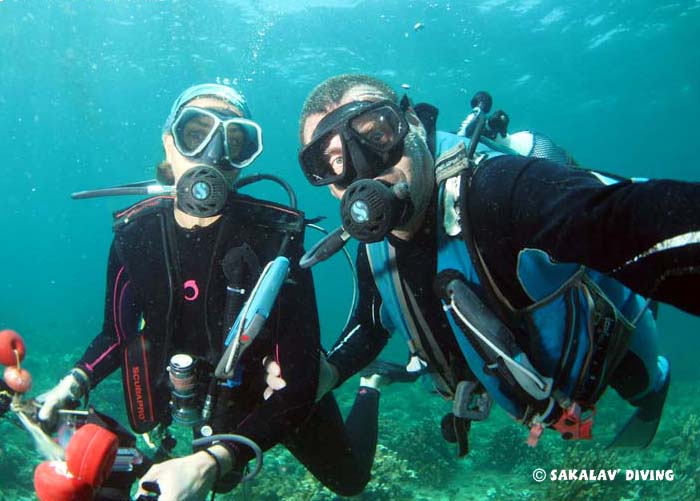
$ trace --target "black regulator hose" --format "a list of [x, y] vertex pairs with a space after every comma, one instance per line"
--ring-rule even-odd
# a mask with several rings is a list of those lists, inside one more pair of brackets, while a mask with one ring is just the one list
[[467, 157], [472, 160], [483, 129], [486, 122], [486, 115], [490, 110], [493, 102], [491, 97], [486, 91], [478, 91], [473, 97], [470, 103], [477, 120], [474, 130], [472, 134], [467, 152]]
[[264, 180], [272, 181], [280, 185], [286, 192], [289, 198], [289, 204], [293, 209], [297, 209], [297, 200], [296, 195], [290, 184], [281, 178], [277, 176], [269, 174], [254, 174], [240, 179], [233, 184], [233, 189], [236, 190], [259, 181]]

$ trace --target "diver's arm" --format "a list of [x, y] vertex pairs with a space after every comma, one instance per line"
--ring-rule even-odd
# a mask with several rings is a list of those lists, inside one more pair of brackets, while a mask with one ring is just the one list
[[385, 346], [389, 338], [389, 333], [381, 324], [380, 317], [381, 297], [374, 281], [369, 264], [365, 246], [360, 244], [356, 261], [358, 277], [359, 300], [356, 308], [348, 323], [328, 354], [328, 361], [337, 371], [338, 377], [337, 386], [365, 367], [375, 359]]
[[122, 302], [126, 296], [125, 292], [129, 289], [123, 284], [128, 284], [124, 271], [113, 246], [109, 257], [107, 275], [107, 291], [105, 303], [105, 314], [103, 331], [94, 338], [82, 357], [68, 373], [60, 380], [58, 384], [38, 398], [42, 403], [38, 416], [40, 420], [48, 423], [52, 426], [58, 409], [64, 407], [69, 400], [79, 400], [93, 387], [116, 368], [119, 363], [119, 352], [118, 348], [122, 341], [116, 332], [114, 318], [115, 313], [114, 298], [121, 298]]
[[157, 483], [160, 493], [159, 499], [175, 499], [204, 500], [212, 489], [219, 478], [229, 472], [234, 464], [227, 448], [217, 444], [207, 448], [207, 452], [201, 451], [182, 457], [168, 460], [161, 463], [154, 464], [139, 481], [139, 488], [135, 496], [149, 496], [149, 492], [144, 489], [144, 482], [153, 482]]
[[[612, 276], [640, 294], [671, 304], [695, 314], [700, 314], [700, 234], [700, 183], [660, 180], [637, 182], [626, 180], [610, 185], [603, 184], [599, 178], [585, 171], [566, 168], [544, 160], [527, 160], [509, 194], [513, 237], [516, 247], [543, 249], [557, 262], [577, 262]], [[489, 162], [508, 161], [497, 158]]]
[[138, 311], [133, 299], [133, 288], [125, 269], [118, 256], [114, 244], [112, 244], [109, 256], [107, 272], [107, 284], [105, 296], [104, 318], [102, 331], [94, 338], [75, 366], [84, 371], [89, 378], [92, 388], [96, 385], [120, 366], [120, 346], [125, 342], [127, 333], [121, 330], [130, 330], [136, 326]]

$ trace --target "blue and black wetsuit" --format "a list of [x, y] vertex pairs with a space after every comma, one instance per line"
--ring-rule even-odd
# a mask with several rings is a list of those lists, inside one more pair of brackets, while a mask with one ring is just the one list
[[700, 315], [700, 295], [694, 294], [700, 281], [700, 184], [670, 180], [624, 181], [609, 185], [603, 185], [596, 176], [585, 170], [564, 167], [545, 160], [525, 157], [502, 156], [487, 161], [474, 177], [469, 208], [475, 236], [495, 280], [517, 307], [527, 305], [529, 300], [518, 285], [516, 275], [518, 253], [524, 248], [542, 249], [557, 262], [582, 264], [618, 280], [639, 294], [670, 304], [696, 315]]
[[[571, 263], [580, 265], [616, 280], [638, 293], [696, 314], [700, 314], [700, 296], [693, 294], [700, 282], [700, 184], [661, 180], [642, 182], [623, 181], [608, 185], [588, 171], [565, 167], [542, 159], [498, 155], [481, 163], [472, 180], [466, 207], [474, 238], [485, 264], [502, 296], [513, 308], [521, 310], [533, 304], [534, 300], [523, 287], [521, 261], [526, 251], [538, 251], [553, 263]], [[427, 217], [423, 228], [410, 242], [400, 242], [390, 236], [387, 241], [395, 253], [395, 263], [387, 265], [398, 273], [412, 322], [419, 334], [420, 354], [441, 377], [439, 382], [450, 382], [445, 369], [458, 360], [464, 361], [461, 350], [454, 347], [454, 331], [445, 323], [440, 301], [432, 289], [437, 249], [428, 236], [441, 223], [432, 211]], [[387, 303], [376, 285], [365, 246], [359, 246], [358, 263], [361, 295], [358, 310], [332, 351], [330, 359], [345, 379], [371, 361], [386, 343], [388, 333], [382, 323], [382, 306]], [[663, 383], [664, 367], [658, 367], [656, 339], [647, 335], [638, 347], [633, 336], [628, 353], [608, 382], [633, 403]], [[519, 341], [525, 353], [540, 345], [522, 337]], [[545, 364], [557, 361], [546, 360], [547, 354], [529, 353], [530, 357]], [[427, 331], [432, 331], [433, 343], [427, 342]], [[441, 140], [457, 142], [443, 134]]]
[[[421, 337], [420, 348], [421, 354], [430, 364], [430, 369], [440, 382], [438, 388], [448, 393], [461, 380], [467, 377], [469, 371], [451, 330], [433, 286], [437, 261], [437, 241], [433, 224], [425, 223], [411, 241], [403, 241], [389, 234], [388, 240], [396, 250], [396, 263], [405, 288], [409, 288], [416, 300], [416, 305], [408, 305], [415, 312], [419, 309], [427, 324], [418, 323], [418, 332]], [[358, 247], [356, 262], [360, 295], [357, 308], [338, 340], [330, 351], [328, 360], [337, 368], [340, 376], [339, 384], [360, 370], [377, 357], [387, 342], [391, 333], [384, 326], [381, 320], [382, 298], [374, 279], [367, 254], [366, 245], [361, 243]], [[428, 210], [428, 220], [435, 217], [435, 199]], [[436, 333], [433, 341], [429, 332]]]

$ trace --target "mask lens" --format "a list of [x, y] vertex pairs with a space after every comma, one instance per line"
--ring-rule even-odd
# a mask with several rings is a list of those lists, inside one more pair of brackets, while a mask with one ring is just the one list
[[405, 123], [398, 114], [395, 109], [389, 106], [382, 106], [382, 107], [367, 111], [354, 118], [350, 122], [350, 127], [364, 144], [368, 145], [374, 150], [380, 152], [385, 152], [391, 149], [404, 137], [406, 130]]
[[345, 168], [345, 160], [342, 142], [339, 134], [335, 131], [331, 131], [313, 141], [302, 150], [299, 157], [300, 161], [308, 180], [314, 185], [322, 185], [331, 184], [343, 176]]
[[176, 146], [181, 153], [188, 156], [196, 155], [203, 149], [210, 140], [212, 135], [216, 128], [218, 121], [215, 116], [195, 108], [184, 108], [179, 115], [172, 127], [172, 132]]
[[234, 167], [241, 168], [246, 166], [252, 162], [262, 151], [262, 135], [260, 127], [255, 123], [249, 120], [236, 118], [225, 121], [227, 154], [229, 161]]

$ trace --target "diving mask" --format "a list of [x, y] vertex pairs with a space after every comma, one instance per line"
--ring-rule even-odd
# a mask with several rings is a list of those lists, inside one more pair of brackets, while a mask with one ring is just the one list
[[179, 112], [170, 129], [176, 147], [182, 155], [225, 170], [240, 169], [252, 163], [263, 150], [262, 135], [261, 127], [254, 121], [240, 117], [234, 114], [223, 114], [217, 111], [191, 106], [185, 106]]
[[312, 185], [318, 186], [332, 184], [345, 188], [355, 179], [373, 178], [399, 161], [403, 153], [404, 139], [409, 129], [403, 110], [390, 100], [382, 100], [377, 102], [356, 101], [341, 106], [324, 117], [317, 126], [309, 143], [299, 152], [299, 161], [306, 177]]

